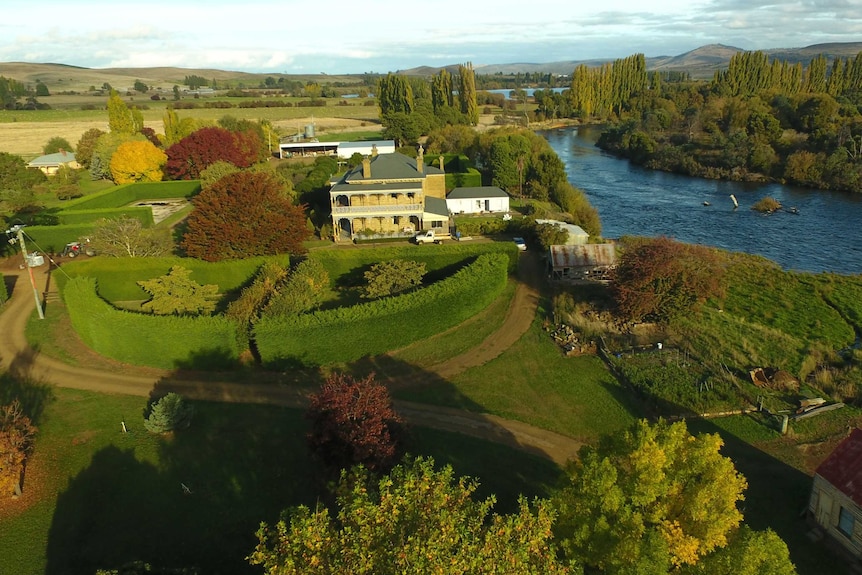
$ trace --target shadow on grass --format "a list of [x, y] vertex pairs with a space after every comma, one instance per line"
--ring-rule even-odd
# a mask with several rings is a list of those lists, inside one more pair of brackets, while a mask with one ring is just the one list
[[[320, 373], [260, 373], [256, 380], [237, 383], [186, 379], [187, 372], [178, 371], [162, 379], [152, 389], [151, 398], [174, 390], [192, 401], [196, 411], [190, 428], [161, 436], [147, 435], [141, 420], [127, 422], [130, 431], [94, 453], [89, 467], [76, 475], [58, 497], [47, 542], [47, 575], [92, 574], [98, 569], [117, 569], [134, 561], [144, 561], [158, 568], [192, 567], [207, 575], [257, 573], [244, 559], [256, 545], [255, 533], [261, 521], [273, 524], [285, 508], [302, 504], [312, 506], [331, 499], [322, 483], [320, 471], [307, 449], [306, 436], [310, 424], [303, 415], [308, 394], [314, 392], [325, 376]], [[475, 476], [480, 482], [479, 496], [497, 495], [499, 512], [514, 510], [518, 495], [543, 496], [558, 479], [560, 469], [548, 459], [508, 447], [518, 442], [502, 427], [492, 430], [498, 442], [490, 443], [477, 437], [412, 424], [408, 417], [408, 454], [433, 456], [438, 465], [451, 464], [458, 474]], [[434, 381], [435, 376], [394, 360], [377, 358], [346, 367], [355, 376], [366, 370], [380, 371], [384, 382], [389, 374], [410, 374], [422, 381]], [[464, 419], [469, 428], [475, 421]], [[257, 371], [246, 374], [251, 380]]]
[[826, 544], [813, 542], [806, 535], [811, 529], [804, 517], [812, 485], [812, 478], [733, 434], [704, 419], [693, 419], [688, 422], [688, 428], [693, 433], [718, 433], [724, 441], [722, 454], [732, 459], [738, 471], [746, 477], [748, 485], [741, 507], [746, 524], [756, 530], [773, 529], [787, 544], [793, 561], [800, 575], [818, 575], [823, 573], [850, 574], [850, 568], [840, 557], [828, 550]]
[[36, 381], [27, 375], [28, 371], [20, 371], [20, 359], [16, 357], [12, 364], [17, 366], [14, 370], [11, 366], [6, 372], [0, 374], [0, 405], [7, 405], [16, 400], [20, 403], [24, 412], [34, 425], [38, 426], [42, 419], [44, 411], [48, 404], [54, 400], [53, 387], [47, 383]]

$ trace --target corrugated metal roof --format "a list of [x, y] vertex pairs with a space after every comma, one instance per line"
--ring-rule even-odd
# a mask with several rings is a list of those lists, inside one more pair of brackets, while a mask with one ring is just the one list
[[74, 162], [77, 160], [73, 152], [58, 152], [52, 154], [44, 155], [36, 158], [28, 163], [28, 167], [44, 167], [57, 166], [68, 163]]
[[447, 195], [447, 199], [476, 199], [487, 198], [508, 197], [508, 194], [500, 188], [496, 186], [482, 186], [480, 187], [465, 187], [455, 188]]
[[445, 200], [430, 196], [426, 196], [425, 199], [424, 211], [426, 214], [430, 214], [448, 219], [449, 213]]
[[844, 439], [817, 469], [816, 473], [822, 477], [837, 489], [849, 497], [858, 505], [862, 506], [862, 429], [853, 429], [850, 435]]
[[445, 174], [442, 170], [432, 165], [425, 165], [422, 173], [417, 171], [417, 160], [398, 153], [380, 154], [371, 158], [371, 178], [363, 178], [363, 164], [358, 165], [344, 175], [342, 182], [348, 183], [359, 183], [383, 180], [423, 179], [428, 175]]
[[552, 245], [549, 249], [550, 258], [553, 269], [611, 266], [616, 263], [616, 253], [614, 244], [581, 244], [579, 245]]

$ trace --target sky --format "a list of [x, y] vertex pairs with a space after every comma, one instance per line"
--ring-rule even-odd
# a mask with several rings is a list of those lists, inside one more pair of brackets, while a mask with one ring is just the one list
[[3, 8], [0, 20], [0, 62], [60, 63], [90, 68], [169, 66], [263, 73], [328, 74], [387, 73], [425, 65], [434, 67], [470, 62], [476, 67], [489, 64], [534, 63], [619, 58], [642, 52], [648, 57], [678, 55], [707, 44], [723, 44], [747, 50], [802, 47], [818, 43], [862, 41], [862, 0], [437, 0], [418, 2], [370, 0], [246, 0], [150, 0], [128, 4], [114, 0], [40, 0], [36, 2], [15, 2]]

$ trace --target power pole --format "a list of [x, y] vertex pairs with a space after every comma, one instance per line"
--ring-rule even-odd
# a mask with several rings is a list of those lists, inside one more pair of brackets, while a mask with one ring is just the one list
[[[35, 303], [38, 311], [39, 319], [45, 319], [41, 301], [29, 257], [26, 248], [24, 238], [23, 225], [17, 225], [6, 232], [17, 232], [17, 240], [21, 248], [24, 261], [24, 264], [27, 268], [32, 288], [33, 288]], [[10, 243], [14, 242], [15, 240], [10, 240]]]

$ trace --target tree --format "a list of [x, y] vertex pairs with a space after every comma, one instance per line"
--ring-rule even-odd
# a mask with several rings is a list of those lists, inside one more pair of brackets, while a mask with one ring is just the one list
[[261, 312], [276, 292], [276, 287], [282, 283], [287, 276], [288, 272], [283, 266], [275, 262], [266, 262], [261, 266], [251, 284], [244, 288], [239, 297], [231, 302], [228, 306], [225, 315], [237, 324], [241, 336], [245, 345], [249, 345], [254, 324], [260, 316]]
[[302, 505], [286, 510], [275, 527], [263, 524], [257, 533], [258, 543], [249, 559], [252, 564], [263, 566], [266, 575], [340, 575], [346, 573], [430, 573], [496, 575], [561, 574], [570, 572], [556, 558], [551, 535], [553, 514], [546, 504], [538, 501], [533, 505], [522, 499], [516, 512], [509, 515], [493, 514], [494, 497], [478, 501], [474, 497], [478, 484], [470, 478], [457, 478], [449, 465], [437, 471], [432, 459], [419, 459], [401, 464], [373, 485], [369, 472], [361, 468], [343, 472], [338, 491], [336, 516], [332, 517], [323, 506], [312, 510]]
[[371, 299], [394, 295], [421, 286], [422, 279], [426, 272], [426, 267], [425, 263], [407, 260], [395, 259], [374, 264], [364, 275], [366, 283], [362, 291], [362, 296]]
[[172, 248], [172, 242], [170, 236], [162, 231], [151, 228], [144, 228], [140, 220], [123, 215], [118, 218], [98, 220], [90, 236], [90, 244], [93, 250], [100, 255], [114, 257], [155, 257], [168, 255]]
[[131, 134], [116, 132], [112, 132], [101, 135], [98, 139], [93, 150], [89, 168], [92, 179], [96, 180], [103, 179], [110, 179], [112, 176], [110, 169], [112, 158], [121, 144], [134, 141], [147, 141], [146, 137], [141, 134]]
[[791, 561], [786, 543], [772, 530], [757, 532], [752, 530], [746, 525], [742, 525], [740, 529], [734, 534], [728, 546], [715, 551], [693, 566], [688, 566], [680, 570], [679, 575], [796, 575], [796, 569]]
[[311, 430], [308, 435], [309, 448], [328, 468], [337, 470], [360, 464], [373, 471], [388, 470], [400, 457], [403, 426], [403, 421], [393, 408], [391, 399], [385, 386], [376, 381], [373, 374], [361, 379], [340, 373], [332, 373], [322, 385], [320, 390], [312, 396], [306, 416], [311, 422]]
[[47, 155], [64, 151], [71, 152], [73, 149], [70, 143], [64, 138], [55, 136], [55, 137], [50, 138], [43, 148], [43, 154]]
[[76, 160], [83, 168], [89, 168], [96, 144], [99, 139], [105, 132], [96, 128], [91, 128], [83, 133], [76, 146]]
[[168, 274], [149, 280], [143, 280], [136, 282], [142, 289], [151, 295], [151, 299], [142, 304], [142, 309], [158, 315], [197, 315], [211, 312], [215, 309], [218, 292], [218, 286], [213, 284], [203, 285], [197, 283], [190, 278], [191, 270], [180, 266], [172, 266]]
[[150, 404], [148, 413], [144, 421], [144, 427], [151, 433], [158, 434], [180, 429], [185, 429], [190, 425], [194, 410], [193, 406], [185, 401], [179, 394], [171, 392]]
[[292, 315], [313, 310], [322, 303], [330, 282], [329, 275], [325, 267], [318, 260], [306, 259], [297, 265], [280, 285], [266, 307], [266, 313], [281, 316]]
[[257, 137], [243, 133], [235, 133], [220, 127], [206, 127], [195, 131], [169, 147], [166, 151], [168, 158], [166, 165], [166, 172], [171, 179], [198, 179], [202, 171], [219, 160], [227, 161], [242, 169], [248, 167], [257, 161], [260, 143], [250, 145], [249, 140]]
[[146, 93], [149, 89], [146, 83], [138, 79], [137, 78], [134, 82], [133, 87], [135, 91], [142, 93]]
[[130, 135], [137, 132], [135, 119], [130, 109], [120, 96], [117, 91], [111, 89], [107, 104], [109, 132]]
[[680, 243], [666, 237], [652, 238], [630, 238], [624, 243], [618, 266], [612, 278], [611, 288], [618, 314], [627, 321], [637, 322], [643, 320], [667, 321], [690, 309], [696, 304], [712, 296], [720, 295], [724, 268], [722, 258], [716, 250], [703, 246]]
[[111, 156], [110, 169], [113, 181], [117, 184], [123, 184], [137, 182], [157, 182], [162, 181], [164, 175], [162, 169], [167, 159], [166, 154], [149, 141], [145, 140], [125, 142], [119, 145], [115, 153]]
[[551, 245], [558, 245], [567, 244], [569, 237], [569, 232], [564, 228], [555, 224], [549, 223], [543, 223], [536, 226], [535, 233], [537, 239], [543, 251], [547, 251]]
[[310, 236], [303, 206], [294, 205], [284, 192], [284, 187], [273, 174], [264, 172], [238, 172], [224, 177], [193, 198], [194, 209], [187, 219], [187, 230], [180, 245], [189, 256], [211, 261], [281, 253], [300, 254], [306, 252], [302, 242]]
[[21, 485], [20, 481], [26, 459], [32, 449], [34, 440], [37, 430], [29, 418], [24, 413], [20, 402], [16, 399], [9, 404], [0, 406], [0, 494], [10, 494], [21, 495]]
[[479, 117], [475, 81], [475, 74], [471, 63], [458, 66], [458, 98], [460, 106], [460, 110], [467, 118], [471, 125], [477, 125]]
[[626, 432], [603, 438], [597, 446], [585, 446], [579, 454], [579, 459], [569, 471], [567, 483], [556, 496], [561, 544], [566, 554], [606, 573], [636, 573], [665, 574], [676, 568], [696, 564], [706, 555], [727, 545], [729, 536], [741, 523], [743, 517], [736, 504], [743, 499], [746, 481], [736, 470], [731, 460], [719, 454], [723, 442], [717, 434], [690, 435], [683, 421], [671, 424], [661, 421], [653, 426], [643, 419]]

